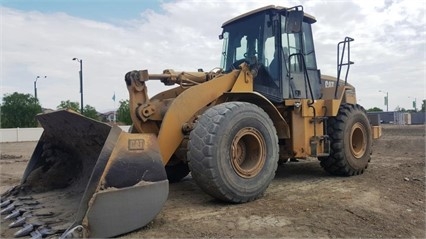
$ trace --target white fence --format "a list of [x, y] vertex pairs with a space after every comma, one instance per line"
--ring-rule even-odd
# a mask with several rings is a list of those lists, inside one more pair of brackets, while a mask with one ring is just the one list
[[[10, 128], [6, 129], [0, 129], [0, 141], [1, 143], [6, 142], [13, 142], [34, 141], [38, 141], [43, 132], [43, 128]], [[119, 126], [123, 131], [128, 132], [130, 126]]]
[[13, 142], [32, 141], [37, 141], [40, 137], [43, 131], [43, 128], [8, 128], [6, 129], [0, 129], [0, 142]]

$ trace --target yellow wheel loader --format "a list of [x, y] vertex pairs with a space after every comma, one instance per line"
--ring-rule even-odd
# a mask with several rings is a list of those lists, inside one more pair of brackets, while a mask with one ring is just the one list
[[[350, 44], [354, 39], [347, 37], [337, 45], [337, 77], [323, 76], [317, 66], [311, 28], [317, 19], [303, 12], [302, 5], [290, 8], [267, 6], [242, 15], [224, 23], [219, 37], [223, 42], [221, 68], [206, 72], [176, 72], [169, 69], [160, 74], [149, 74], [147, 70], [131, 71], [124, 76], [129, 93], [129, 106], [133, 123], [130, 132], [123, 132], [120, 128], [92, 120], [73, 112], [65, 110], [36, 116], [44, 130], [19, 184], [6, 192], [1, 196], [2, 237], [113, 237], [142, 227], [155, 218], [168, 198], [168, 182], [177, 182], [189, 174], [204, 192], [220, 200], [233, 203], [247, 202], [261, 197], [274, 177], [278, 163], [291, 159], [318, 158], [322, 167], [332, 175], [348, 176], [362, 174], [370, 161], [373, 138], [380, 137], [380, 126], [371, 124], [364, 109], [356, 101], [355, 88], [347, 82], [350, 64]], [[164, 85], [178, 85], [148, 99], [146, 83], [150, 80], [160, 80]]]

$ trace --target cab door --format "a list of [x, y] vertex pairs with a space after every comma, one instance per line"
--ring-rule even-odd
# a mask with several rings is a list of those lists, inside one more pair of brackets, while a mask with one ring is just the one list
[[284, 61], [283, 68], [286, 72], [286, 73], [283, 79], [284, 88], [288, 88], [284, 95], [284, 99], [303, 98], [309, 98], [318, 99], [320, 96], [320, 73], [317, 68], [314, 48], [311, 30], [311, 24], [303, 22], [301, 31], [297, 32], [290, 32], [285, 29], [286, 25], [286, 16], [281, 14], [281, 41]]

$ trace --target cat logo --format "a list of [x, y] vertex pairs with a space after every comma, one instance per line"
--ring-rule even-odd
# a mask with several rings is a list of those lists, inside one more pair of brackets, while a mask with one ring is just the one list
[[142, 139], [129, 139], [128, 144], [128, 149], [131, 150], [144, 150], [145, 145], [145, 141]]
[[325, 81], [325, 88], [331, 88], [335, 86], [335, 82], [333, 81]]

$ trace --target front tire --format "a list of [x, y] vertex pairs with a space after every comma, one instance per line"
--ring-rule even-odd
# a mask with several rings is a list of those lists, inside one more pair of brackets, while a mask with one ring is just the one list
[[216, 198], [225, 201], [239, 203], [253, 200], [261, 196], [274, 178], [278, 163], [278, 138], [272, 121], [264, 110], [253, 104], [242, 102], [227, 102], [213, 107], [205, 111], [200, 117], [194, 129], [190, 134], [190, 139], [188, 143], [188, 158], [192, 176], [203, 191]]
[[342, 176], [349, 176], [362, 174], [370, 162], [372, 149], [372, 137], [370, 125], [365, 110], [361, 105], [344, 104], [339, 107], [338, 115], [329, 119], [327, 129], [330, 137], [331, 145], [331, 149], [330, 156], [326, 157], [320, 157], [321, 165], [330, 174]]

